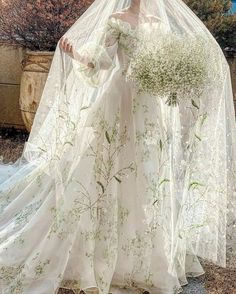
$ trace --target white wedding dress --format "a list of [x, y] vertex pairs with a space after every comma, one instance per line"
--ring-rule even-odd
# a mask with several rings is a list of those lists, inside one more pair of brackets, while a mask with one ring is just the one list
[[[126, 80], [125, 75], [134, 46], [137, 29], [121, 19], [111, 17], [109, 21], [106, 54], [101, 54], [94, 69], [88, 69], [74, 60], [74, 66], [86, 82], [95, 83], [100, 68], [118, 58], [120, 66], [115, 68], [110, 83], [105, 84], [95, 102], [83, 111], [87, 113], [86, 121], [82, 129], [77, 128], [75, 134], [65, 145], [66, 150], [57, 165], [57, 169], [61, 171], [61, 176], [53, 178], [48, 174], [49, 162], [36, 165], [30, 162], [19, 168], [12, 176], [1, 185], [0, 213], [0, 294], [54, 294], [61, 286], [77, 293], [82, 289], [87, 292], [99, 290], [99, 293], [141, 293], [146, 290], [153, 294], [168, 294], [179, 293], [182, 285], [187, 283], [186, 276], [197, 276], [204, 273], [196, 255], [191, 241], [193, 229], [200, 230], [208, 221], [206, 230], [214, 225], [217, 218], [221, 216], [220, 211], [210, 217], [206, 212], [204, 197], [208, 197], [208, 202], [214, 203], [214, 193], [224, 194], [222, 179], [214, 179], [212, 172], [223, 155], [219, 151], [214, 161], [193, 163], [189, 173], [183, 171], [189, 163], [188, 150], [183, 148], [183, 140], [196, 140], [192, 147], [196, 153], [202, 151], [196, 146], [202, 131], [206, 135], [215, 131], [211, 129], [205, 129], [202, 113], [190, 102], [188, 115], [194, 113], [193, 119], [202, 123], [198, 128], [198, 137], [194, 127], [187, 138], [180, 136], [184, 127], [180, 113], [181, 104], [174, 107], [168, 106], [163, 99], [143, 94], [137, 94], [132, 83]], [[216, 137], [207, 137], [208, 143], [205, 152], [209, 152]], [[192, 202], [182, 196], [187, 191], [196, 198]], [[150, 24], [139, 24], [139, 31], [147, 29]], [[166, 28], [162, 22], [157, 22], [160, 32]], [[195, 220], [187, 212], [194, 212]], [[184, 215], [187, 224], [182, 221]]]

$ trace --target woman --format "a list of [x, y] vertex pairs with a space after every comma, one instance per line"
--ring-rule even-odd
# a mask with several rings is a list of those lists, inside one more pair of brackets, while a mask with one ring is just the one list
[[[225, 267], [227, 230], [231, 240], [234, 235], [231, 223], [233, 213], [235, 182], [235, 127], [232, 92], [228, 65], [219, 47], [205, 27], [181, 0], [97, 0], [63, 37], [58, 44], [33, 127], [21, 159], [15, 164], [1, 167], [2, 173], [0, 207], [0, 293], [55, 294], [60, 287], [78, 292], [119, 293], [141, 293], [145, 291], [158, 294], [179, 293], [187, 282], [186, 276], [197, 276], [205, 273], [199, 262], [198, 255]], [[167, 67], [166, 75], [160, 74]]]

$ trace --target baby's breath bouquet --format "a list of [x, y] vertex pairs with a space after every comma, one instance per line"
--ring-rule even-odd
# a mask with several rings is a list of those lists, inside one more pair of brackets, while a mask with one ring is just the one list
[[[139, 93], [145, 92], [151, 95], [165, 97], [167, 98], [166, 103], [169, 105], [176, 105], [179, 101], [179, 99], [199, 97], [206, 88], [207, 84], [212, 84], [212, 80], [216, 79], [217, 73], [216, 64], [214, 55], [209, 49], [209, 44], [200, 36], [184, 36], [169, 32], [167, 33], [159, 34], [157, 40], [151, 38], [143, 40], [141, 39], [131, 59], [127, 75], [127, 79], [134, 82]], [[211, 79], [211, 83], [207, 82]]]

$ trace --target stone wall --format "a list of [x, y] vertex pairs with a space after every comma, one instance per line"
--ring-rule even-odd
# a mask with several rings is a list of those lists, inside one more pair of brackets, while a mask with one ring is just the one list
[[228, 62], [230, 66], [232, 82], [233, 91], [234, 95], [234, 100], [235, 110], [236, 108], [236, 52], [232, 53], [233, 52], [228, 53], [230, 52], [226, 53], [226, 55]]
[[[21, 114], [19, 107], [20, 85], [21, 75], [22, 73], [21, 62], [23, 59], [25, 51], [19, 46], [15, 45], [9, 45], [0, 42], [0, 126], [6, 126], [15, 127], [21, 129], [25, 129]], [[226, 53], [227, 59], [229, 63], [231, 70], [232, 82], [234, 94], [234, 104], [236, 110], [236, 53]]]
[[24, 50], [20, 47], [16, 45], [9, 45], [0, 42], [0, 126], [15, 127], [15, 128], [24, 129], [24, 125], [19, 107], [20, 83], [22, 71], [21, 66], [21, 62], [23, 58], [24, 54]]

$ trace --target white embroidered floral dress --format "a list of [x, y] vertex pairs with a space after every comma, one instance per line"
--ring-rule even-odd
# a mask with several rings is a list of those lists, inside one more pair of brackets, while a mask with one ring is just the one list
[[[180, 292], [180, 285], [186, 283], [185, 271], [193, 275], [204, 273], [197, 259], [191, 257], [191, 252], [187, 252], [185, 269], [179, 267], [178, 260], [174, 258], [177, 249], [173, 243], [175, 228], [178, 218], [179, 201], [176, 192], [181, 181], [180, 163], [182, 159], [180, 144], [180, 124], [177, 107], [169, 107], [163, 100], [144, 94], [138, 94], [131, 82], [126, 80], [126, 73], [138, 33], [145, 30], [146, 24], [140, 24], [139, 28], [132, 28], [129, 23], [112, 17], [108, 23], [108, 32], [102, 54], [97, 58], [93, 57], [96, 67], [89, 69], [80, 64], [76, 65], [87, 83], [97, 83], [100, 68], [118, 65], [111, 82], [103, 86], [101, 94], [90, 108], [85, 110], [89, 112], [84, 131], [87, 141], [80, 142], [80, 135], [73, 139], [73, 146], [79, 149], [70, 162], [66, 156], [59, 162], [63, 173], [64, 201], [58, 202], [56, 186], [41, 169], [36, 169], [22, 180], [15, 176], [15, 185], [3, 195], [0, 202], [2, 214], [0, 224], [2, 228], [0, 238], [0, 285], [1, 293], [42, 294], [53, 294], [61, 287], [72, 289], [76, 294], [81, 289], [99, 289], [100, 293], [141, 293], [145, 291], [155, 294], [171, 294]], [[160, 30], [164, 29], [164, 24], [156, 23]], [[85, 151], [81, 154], [80, 150], [82, 143]], [[176, 123], [173, 131], [173, 124], [169, 129], [169, 123]], [[115, 63], [117, 57], [119, 62]]]

